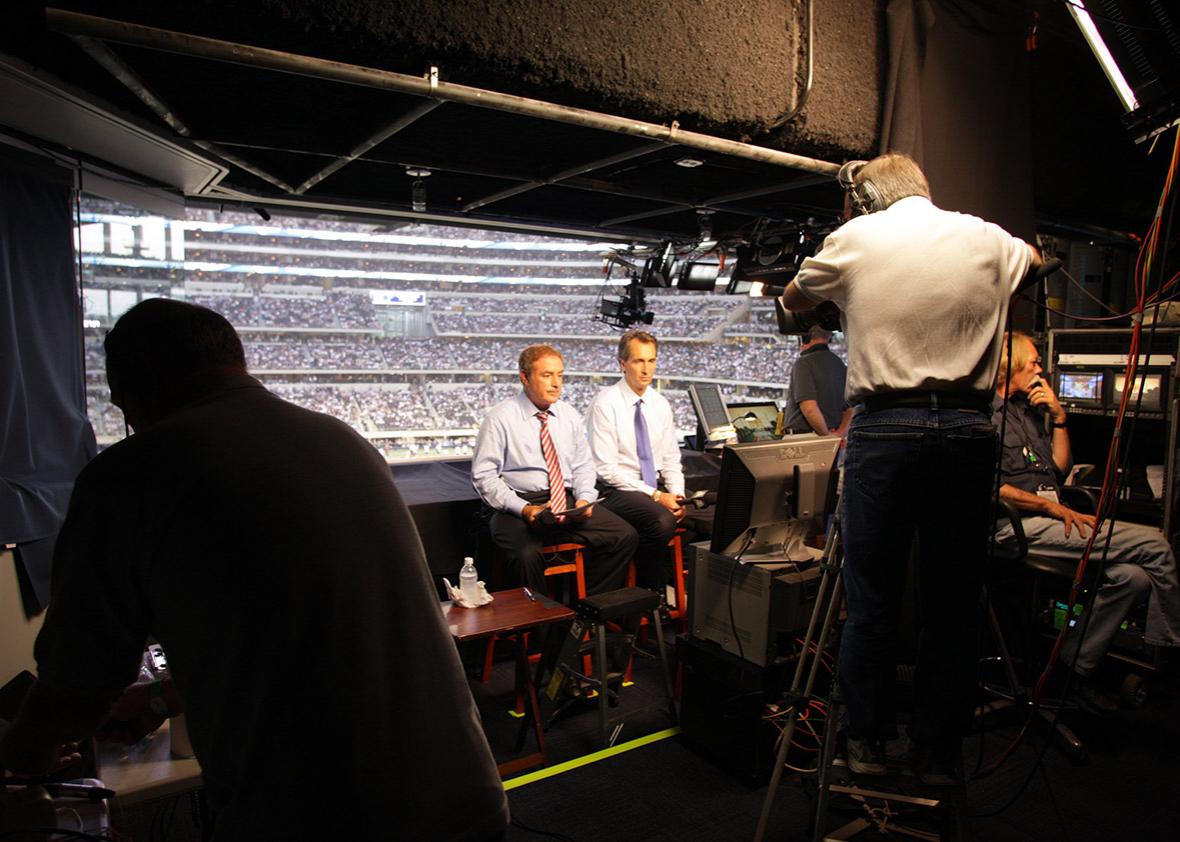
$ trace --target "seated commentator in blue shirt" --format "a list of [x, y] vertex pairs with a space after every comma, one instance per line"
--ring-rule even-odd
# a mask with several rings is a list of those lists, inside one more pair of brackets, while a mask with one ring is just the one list
[[615, 514], [597, 505], [596, 472], [580, 413], [561, 399], [565, 363], [558, 349], [545, 344], [525, 347], [518, 360], [522, 392], [491, 407], [479, 430], [472, 463], [472, 483], [492, 513], [489, 523], [492, 540], [506, 553], [508, 573], [520, 584], [545, 591], [543, 546], [575, 541], [589, 547], [585, 570], [587, 593], [595, 594], [621, 587], [639, 539], [634, 529]]

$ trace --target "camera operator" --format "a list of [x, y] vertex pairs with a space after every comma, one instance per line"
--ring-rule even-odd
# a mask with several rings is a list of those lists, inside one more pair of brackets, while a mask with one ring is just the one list
[[912, 539], [919, 538], [917, 611], [920, 621], [914, 712], [909, 731], [912, 764], [925, 784], [954, 784], [961, 742], [973, 710], [978, 597], [990, 526], [989, 505], [997, 453], [990, 406], [1009, 298], [1039, 256], [1029, 244], [976, 217], [942, 210], [932, 204], [926, 177], [910, 157], [891, 152], [869, 161], [846, 164], [840, 174], [856, 216], [828, 236], [819, 253], [805, 260], [780, 299], [787, 311], [807, 311], [828, 299], [838, 307], [848, 350], [847, 401], [859, 407], [851, 423], [846, 454], [842, 528], [848, 617], [843, 634], [839, 671], [845, 706], [846, 757], [856, 774], [885, 774], [884, 742], [897, 736], [893, 695], [897, 628]]

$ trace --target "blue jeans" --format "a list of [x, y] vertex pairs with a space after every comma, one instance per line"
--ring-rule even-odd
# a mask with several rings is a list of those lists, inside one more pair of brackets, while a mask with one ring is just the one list
[[839, 656], [839, 679], [845, 703], [845, 726], [849, 736], [858, 739], [890, 739], [896, 736], [894, 692], [898, 624], [913, 539], [918, 538], [917, 591], [915, 601], [919, 626], [914, 715], [908, 733], [919, 743], [958, 739], [968, 728], [973, 710], [981, 577], [991, 528], [990, 503], [996, 460], [996, 436], [990, 418], [977, 411], [919, 408], [892, 408], [874, 412], [862, 411], [853, 418], [848, 439], [842, 497], [843, 578], [849, 608]]

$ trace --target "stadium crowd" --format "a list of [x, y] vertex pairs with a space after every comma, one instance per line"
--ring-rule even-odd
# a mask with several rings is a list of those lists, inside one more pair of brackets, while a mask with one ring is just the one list
[[[601, 297], [618, 298], [626, 279], [616, 272], [609, 287], [603, 285], [601, 252], [611, 245], [550, 241], [524, 234], [493, 234], [432, 226], [379, 226], [324, 219], [272, 219], [268, 224], [252, 214], [198, 209], [184, 223], [182, 249], [142, 249], [139, 237], [130, 253], [83, 253], [83, 285], [95, 307], [85, 349], [88, 411], [99, 437], [108, 441], [125, 434], [121, 412], [110, 405], [102, 372], [101, 327], [117, 316], [115, 300], [146, 295], [172, 295], [220, 311], [242, 332], [249, 368], [279, 395], [300, 405], [336, 416], [362, 431], [389, 458], [470, 454], [473, 433], [489, 407], [519, 390], [516, 361], [523, 345], [558, 337], [568, 371], [563, 399], [584, 413], [596, 391], [620, 376], [614, 341], [619, 331], [595, 319]], [[782, 399], [798, 352], [798, 341], [777, 336], [770, 301], [667, 289], [647, 290], [647, 307], [655, 315], [651, 329], [661, 338], [658, 387], [673, 406], [676, 427], [683, 433], [695, 431], [696, 421], [686, 387], [691, 380], [719, 382], [728, 399]], [[391, 328], [398, 311], [375, 302], [374, 291], [423, 292], [425, 307], [415, 306], [416, 327]], [[109, 203], [87, 200], [83, 222], [136, 225], [136, 215]], [[722, 341], [702, 341], [725, 326]]]

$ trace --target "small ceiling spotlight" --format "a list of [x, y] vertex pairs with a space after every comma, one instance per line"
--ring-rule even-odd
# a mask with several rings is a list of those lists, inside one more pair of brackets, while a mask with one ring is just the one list
[[406, 167], [406, 174], [415, 179], [411, 187], [411, 207], [414, 212], [425, 212], [427, 208], [426, 201], [426, 190], [422, 179], [430, 176], [431, 172], [429, 169], [417, 167]]
[[694, 168], [702, 166], [705, 162], [703, 160], [689, 157], [685, 157], [675, 160], [675, 164], [681, 167], [688, 168]]
[[713, 224], [714, 210], [705, 208], [698, 208], [696, 212], [699, 229], [700, 241], [709, 241], [713, 240], [712, 232], [713, 228]]

